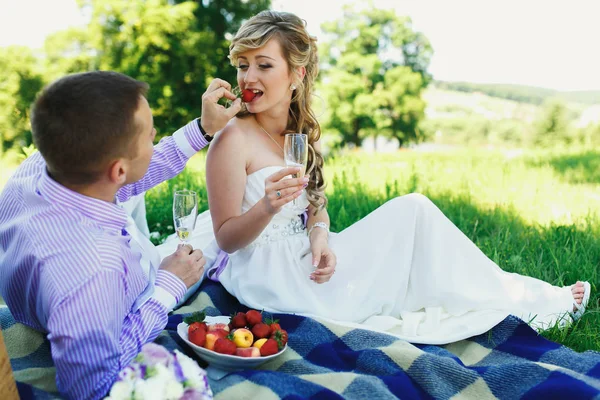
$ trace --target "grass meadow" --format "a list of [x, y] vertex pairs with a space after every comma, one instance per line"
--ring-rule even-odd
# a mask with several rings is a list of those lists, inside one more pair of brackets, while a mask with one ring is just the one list
[[[505, 270], [539, 278], [557, 285], [567, 285], [579, 280], [589, 280], [592, 286], [592, 294], [586, 314], [580, 321], [567, 329], [551, 329], [542, 335], [580, 351], [592, 349], [600, 352], [600, 318], [598, 288], [599, 284], [600, 239], [600, 152], [574, 149], [514, 151], [460, 149], [442, 152], [400, 151], [395, 153], [373, 154], [350, 152], [328, 158], [325, 165], [332, 230], [340, 231], [366, 215], [391, 198], [413, 192], [424, 193], [469, 237], [494, 261]], [[205, 183], [204, 152], [193, 157], [183, 174], [147, 192], [146, 201], [150, 230], [158, 234], [157, 243], [173, 232], [171, 207], [173, 191], [179, 188], [195, 189], [199, 194], [200, 211], [208, 209]], [[1, 186], [11, 168], [3, 168]]]

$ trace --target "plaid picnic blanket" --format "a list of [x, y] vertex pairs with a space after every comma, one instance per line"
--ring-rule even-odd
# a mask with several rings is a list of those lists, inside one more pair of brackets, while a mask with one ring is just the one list
[[[543, 338], [520, 319], [509, 317], [485, 334], [444, 346], [414, 345], [389, 335], [358, 329], [353, 329], [294, 315], [274, 314], [289, 334], [288, 351], [257, 369], [232, 373], [210, 383], [216, 399], [286, 399], [309, 398], [323, 399], [452, 398], [503, 398], [568, 398], [587, 399], [600, 398], [600, 353], [592, 351], [579, 353]], [[22, 398], [52, 398], [52, 367], [48, 343], [42, 336], [15, 323], [5, 308], [0, 310], [0, 320]], [[246, 310], [216, 282], [205, 281], [196, 296], [170, 316], [168, 326], [155, 341], [170, 349], [178, 349], [206, 366], [177, 335], [176, 327], [187, 313], [203, 309], [209, 315], [229, 315], [234, 312]]]

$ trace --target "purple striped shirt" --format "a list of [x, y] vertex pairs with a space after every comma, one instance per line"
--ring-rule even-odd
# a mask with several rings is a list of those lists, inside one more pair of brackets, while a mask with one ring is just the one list
[[[74, 399], [101, 398], [107, 393], [120, 371], [138, 354], [143, 344], [154, 340], [166, 325], [168, 310], [162, 303], [152, 298], [133, 313], [132, 306], [135, 300], [144, 290], [148, 281], [141, 268], [138, 255], [132, 253], [127, 232], [123, 230], [127, 220], [125, 212], [117, 205], [73, 192], [53, 180], [46, 172], [46, 164], [39, 152], [27, 159], [9, 180], [0, 197], [0, 292], [16, 320], [37, 330], [47, 333], [56, 370], [57, 387], [63, 396]], [[193, 120], [170, 137], [164, 138], [155, 146], [148, 172], [140, 181], [124, 187], [116, 194], [119, 201], [126, 201], [129, 197], [143, 192], [181, 172], [189, 158], [207, 144]], [[179, 301], [187, 290], [183, 281], [167, 271], [159, 270], [154, 284], [170, 293]]]

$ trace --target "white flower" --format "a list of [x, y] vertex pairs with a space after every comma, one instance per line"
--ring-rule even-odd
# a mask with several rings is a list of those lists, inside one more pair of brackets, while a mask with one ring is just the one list
[[168, 381], [164, 387], [164, 398], [170, 400], [176, 400], [180, 398], [183, 394], [184, 393], [184, 389], [182, 384], [173, 379], [173, 380]]
[[128, 381], [117, 381], [112, 387], [109, 395], [109, 399], [114, 400], [121, 400], [130, 399], [133, 393], [133, 389], [134, 387], [132, 383]]
[[203, 377], [205, 374], [204, 370], [201, 369], [197, 363], [182, 353], [175, 349], [174, 351], [181, 366], [183, 374], [191, 387], [198, 388], [202, 388], [204, 385], [204, 381]]

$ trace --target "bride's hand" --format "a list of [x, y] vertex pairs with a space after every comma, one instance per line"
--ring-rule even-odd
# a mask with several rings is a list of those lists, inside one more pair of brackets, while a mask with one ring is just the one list
[[329, 247], [327, 239], [327, 235], [316, 235], [313, 233], [314, 238], [311, 238], [311, 249], [313, 260], [313, 266], [315, 269], [309, 278], [317, 283], [324, 283], [330, 280], [335, 271], [337, 260], [336, 256]]
[[300, 172], [300, 168], [296, 167], [287, 167], [269, 176], [265, 181], [265, 195], [262, 200], [268, 214], [273, 215], [277, 214], [283, 206], [301, 195], [307, 185], [308, 181], [308, 177], [296, 178], [285, 178], [288, 176]]

